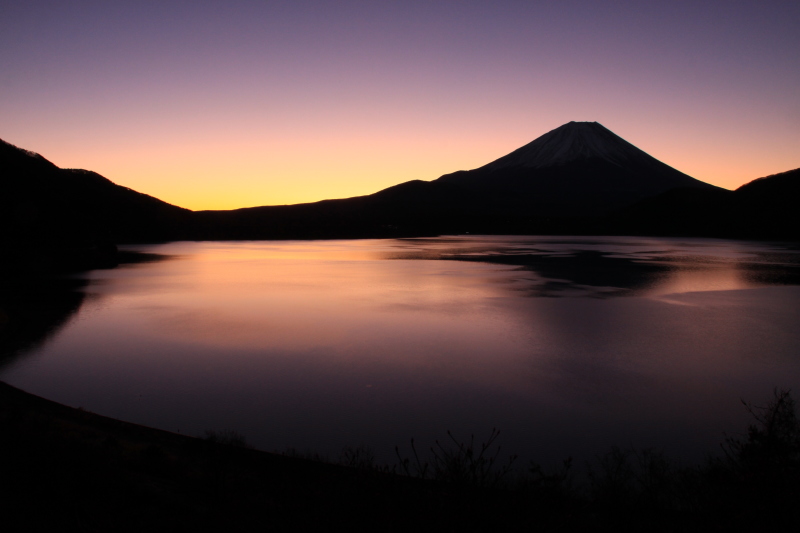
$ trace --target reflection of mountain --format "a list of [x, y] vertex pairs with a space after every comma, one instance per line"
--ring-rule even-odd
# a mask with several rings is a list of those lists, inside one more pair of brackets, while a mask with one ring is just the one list
[[[65, 276], [61, 273], [45, 270], [27, 268], [24, 264], [12, 264], [8, 261], [0, 261], [0, 370], [18, 356], [31, 351], [44, 342], [66, 325], [84, 303], [87, 283], [85, 279], [72, 276]], [[166, 259], [166, 256], [149, 253], [123, 251], [116, 255], [116, 260], [120, 263], [136, 263], [151, 262]]]
[[452, 255], [451, 259], [460, 260], [483, 261], [499, 264], [518, 265], [537, 274], [544, 280], [531, 288], [535, 296], [557, 296], [578, 293], [599, 297], [631, 295], [649, 287], [674, 268], [668, 264], [637, 261], [627, 258], [610, 256], [606, 253], [590, 250], [579, 250], [569, 254], [528, 253], [487, 255], [482, 257]]
[[32, 349], [46, 340], [67, 323], [72, 316], [77, 312], [84, 300], [84, 294], [81, 290], [86, 282], [74, 279], [4, 277], [0, 284], [0, 368], [11, 362], [15, 356]]
[[[724, 290], [774, 285], [800, 285], [800, 254], [792, 252], [748, 250], [743, 257], [733, 259], [715, 255], [709, 251], [691, 250], [691, 243], [683, 244], [673, 240], [671, 246], [678, 247], [679, 252], [655, 251], [646, 247], [639, 251], [620, 251], [618, 242], [597, 240], [587, 241], [567, 238], [563, 240], [522, 241], [468, 248], [457, 244], [425, 254], [395, 256], [396, 260], [417, 258], [479, 262], [517, 266], [533, 275], [519, 275], [528, 283], [523, 290], [534, 296], [556, 297], [567, 296], [609, 297], [634, 296], [656, 292]], [[604, 246], [606, 250], [598, 250], [597, 246]]]
[[800, 285], [800, 254], [786, 254], [764, 253], [756, 260], [736, 263], [738, 274], [749, 283], [763, 285]]
[[284, 206], [272, 206], [223, 211], [192, 212], [114, 184], [93, 172], [60, 169], [40, 156], [0, 141], [0, 243], [30, 248], [53, 243], [68, 249], [100, 247], [107, 242], [148, 242], [182, 239], [254, 239], [383, 237], [465, 233], [510, 234], [584, 234], [709, 236], [795, 239], [800, 237], [794, 221], [800, 181], [800, 169], [758, 180], [731, 192], [696, 180], [655, 159], [596, 123], [571, 122], [480, 168], [449, 174], [429, 182], [414, 179], [367, 196]]

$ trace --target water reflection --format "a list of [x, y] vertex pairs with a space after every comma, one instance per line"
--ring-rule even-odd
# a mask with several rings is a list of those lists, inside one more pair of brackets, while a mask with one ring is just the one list
[[82, 290], [87, 285], [85, 280], [62, 278], [41, 278], [16, 275], [0, 282], [0, 371], [13, 362], [16, 357], [38, 348], [69, 322], [83, 303], [85, 296]]
[[[90, 280], [80, 274], [54, 271], [40, 271], [26, 272], [16, 269], [9, 272], [0, 272], [0, 372], [17, 358], [29, 352], [34, 352], [71, 322], [85, 301]], [[121, 264], [126, 266], [168, 260], [169, 256], [136, 252], [121, 252], [118, 258]], [[98, 295], [89, 295], [96, 300]]]
[[80, 311], [53, 339], [3, 368], [0, 377], [14, 385], [52, 399], [114, 417], [196, 435], [208, 429], [236, 429], [261, 449], [304, 448], [334, 455], [345, 445], [367, 444], [381, 459], [392, 460], [394, 447], [412, 438], [431, 443], [449, 429], [459, 436], [502, 428], [506, 448], [540, 461], [602, 452], [611, 444], [664, 447], [672, 451], [700, 454], [716, 448], [723, 431], [734, 431], [748, 422], [738, 398], [758, 401], [776, 387], [800, 386], [800, 333], [796, 327], [800, 305], [797, 251], [767, 244], [705, 240], [615, 238], [455, 237], [451, 238], [362, 241], [173, 243], [135, 249], [171, 255], [170, 260], [89, 273]]
[[507, 238], [492, 240], [451, 238], [447, 240], [427, 240], [419, 250], [391, 255], [396, 259], [411, 258], [468, 261], [517, 266], [531, 274], [526, 292], [534, 297], [563, 297], [570, 296], [607, 297], [667, 294], [684, 292], [718, 290], [733, 290], [770, 285], [800, 285], [800, 252], [791, 248], [783, 249], [764, 244], [722, 241], [666, 239], [651, 240], [640, 238], [576, 238], [572, 239], [539, 237], [535, 239]]

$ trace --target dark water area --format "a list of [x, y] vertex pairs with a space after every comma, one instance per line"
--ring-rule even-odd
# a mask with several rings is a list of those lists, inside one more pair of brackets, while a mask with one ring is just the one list
[[336, 458], [344, 446], [368, 445], [381, 461], [393, 462], [395, 444], [408, 453], [412, 436], [423, 449], [450, 431], [460, 439], [488, 437], [493, 427], [500, 428], [503, 449], [549, 465], [571, 455], [582, 461], [617, 446], [654, 447], [689, 463], [717, 451], [725, 436], [743, 431], [750, 419], [739, 399], [757, 403], [769, 398], [774, 387], [799, 389], [800, 375], [800, 253], [789, 245], [705, 239], [463, 236], [420, 239], [331, 241], [182, 242], [131, 247], [131, 251], [163, 254], [163, 259], [65, 277], [50, 287], [7, 282], [0, 289], [0, 309], [23, 327], [1, 329], [0, 379], [35, 394], [104, 415], [196, 436], [208, 430], [236, 430], [257, 448], [309, 450]]
[[[80, 262], [58, 261], [46, 254], [24, 253], [17, 251], [14, 258], [0, 263], [0, 371], [16, 358], [36, 349], [67, 324], [80, 308], [85, 298], [85, 290], [89, 282], [84, 275], [74, 275], [87, 269]], [[104, 268], [115, 268], [119, 263], [128, 264], [151, 262], [168, 259], [168, 256], [127, 251], [115, 254], [114, 261], [100, 261]]]
[[73, 279], [19, 277], [15, 276], [0, 281], [0, 370], [12, 362], [14, 358], [36, 349], [53, 334], [63, 327], [82, 305], [84, 298], [82, 290], [86, 286], [86, 281]]

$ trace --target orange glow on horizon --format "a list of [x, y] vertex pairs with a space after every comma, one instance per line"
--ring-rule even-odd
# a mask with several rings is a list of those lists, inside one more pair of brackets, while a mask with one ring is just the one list
[[214, 210], [303, 203], [372, 194], [388, 187], [412, 180], [433, 180], [444, 174], [477, 167], [504, 154], [503, 139], [481, 145], [481, 140], [467, 139], [444, 141], [422, 136], [409, 136], [379, 139], [320, 139], [303, 142], [296, 139], [241, 140], [237, 143], [217, 143], [206, 141], [165, 147], [133, 145], [101, 152], [67, 148], [50, 153], [41, 149], [43, 155], [62, 168], [85, 168], [95, 171], [114, 182], [179, 206], [194, 210]]
[[41, 154], [59, 166], [93, 170], [121, 185], [193, 210], [301, 203], [369, 194], [409, 180], [433, 180], [446, 173], [480, 167], [571, 121], [595, 121], [656, 158], [697, 179], [730, 189], [760, 177], [799, 168], [800, 118], [797, 17], [800, 9], [792, 2], [728, 6], [617, 3], [614, 8], [587, 1], [579, 9], [559, 3], [423, 3], [412, 8], [383, 2], [306, 3], [242, 2], [224, 9], [212, 2], [198, 2], [190, 12], [167, 3], [96, 6], [49, 2], [46, 10], [31, 2], [16, 2], [0, 16], [0, 40], [3, 56], [0, 138]]
[[[37, 151], [61, 168], [83, 168], [97, 172], [113, 182], [191, 210], [217, 210], [272, 205], [294, 204], [365, 195], [411, 180], [433, 180], [446, 173], [480, 167], [512, 151], [565, 122], [562, 117], [553, 117], [531, 124], [520, 118], [509, 123], [507, 118], [473, 123], [455, 133], [447, 124], [435, 123], [419, 129], [412, 121], [396, 124], [397, 128], [331, 131], [327, 128], [292, 131], [280, 136], [272, 132], [245, 131], [226, 137], [200, 130], [174, 139], [122, 132], [100, 138], [97, 131], [74, 137], [67, 142], [57, 136], [40, 138], [35, 142], [4, 139], [23, 148]], [[663, 162], [695, 178], [731, 190], [757, 178], [799, 167], [788, 138], [786, 146], [775, 146], [764, 140], [759, 146], [732, 139], [715, 139], [702, 128], [678, 133], [673, 130], [654, 130], [632, 121], [609, 122], [598, 117], [598, 121], [613, 132]]]
[[[268, 149], [255, 146], [189, 146], [151, 151], [145, 156], [135, 150], [105, 153], [42, 154], [63, 168], [86, 168], [97, 172], [114, 182], [178, 206], [194, 210], [219, 210], [270, 205], [282, 205], [367, 195], [410, 180], [433, 180], [446, 173], [477, 168], [513, 150], [519, 146], [500, 147], [501, 140], [482, 146], [477, 142], [466, 142], [466, 149], [434, 142], [408, 142], [399, 149], [397, 143], [382, 145], [366, 142], [362, 150], [355, 143], [313, 147], [315, 157], [307, 157], [298, 146], [274, 146]], [[710, 161], [697, 153], [656, 154], [649, 152], [658, 159], [697, 179], [728, 189], [734, 189], [756, 178], [793, 169], [791, 161], [765, 163], [757, 158], [720, 164], [718, 160]], [[81, 160], [88, 163], [72, 163]]]

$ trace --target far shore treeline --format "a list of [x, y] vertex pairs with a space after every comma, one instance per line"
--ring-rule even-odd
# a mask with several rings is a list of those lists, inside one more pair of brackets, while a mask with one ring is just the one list
[[224, 211], [190, 211], [114, 183], [88, 170], [62, 169], [37, 154], [0, 141], [0, 242], [10, 257], [40, 254], [52, 256], [50, 260], [93, 264], [114, 259], [116, 244], [191, 240], [302, 239], [414, 237], [447, 234], [638, 235], [788, 240], [800, 239], [796, 216], [800, 187], [800, 169], [757, 179], [731, 192], [696, 180], [658, 161], [596, 123], [570, 123], [545, 134], [524, 147], [477, 170], [455, 172], [430, 182], [414, 180], [365, 196], [294, 205], [257, 207]]

